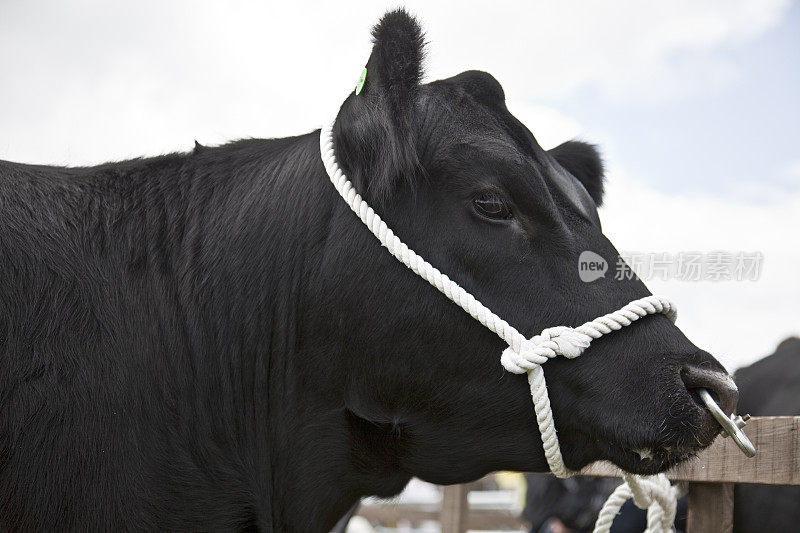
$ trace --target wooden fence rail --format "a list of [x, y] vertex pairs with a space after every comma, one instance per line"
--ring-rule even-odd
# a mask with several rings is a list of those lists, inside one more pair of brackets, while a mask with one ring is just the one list
[[[696, 457], [668, 471], [669, 480], [689, 482], [689, 496], [687, 533], [727, 533], [732, 530], [733, 514], [733, 485], [737, 483], [800, 486], [800, 417], [754, 417], [748, 421], [744, 431], [756, 447], [757, 452], [755, 458], [746, 458], [730, 439], [719, 438]], [[359, 514], [369, 519], [394, 522], [402, 518], [414, 521], [439, 520], [442, 525], [442, 533], [462, 533], [469, 529], [525, 529], [525, 524], [521, 519], [507, 512], [492, 510], [470, 510], [468, 504], [469, 484], [443, 487], [441, 509], [403, 508], [390, 503], [362, 508]], [[582, 469], [581, 475], [601, 477], [620, 477], [621, 471], [610, 463], [599, 462]]]

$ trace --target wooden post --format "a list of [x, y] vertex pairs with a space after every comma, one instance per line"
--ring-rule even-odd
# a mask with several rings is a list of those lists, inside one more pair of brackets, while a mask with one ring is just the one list
[[467, 529], [468, 505], [468, 486], [464, 484], [443, 487], [441, 518], [442, 533], [464, 533]]
[[689, 495], [687, 525], [687, 533], [732, 533], [733, 519], [734, 485], [730, 483], [689, 483]]
[[[742, 454], [730, 438], [717, 438], [713, 444], [696, 457], [669, 470], [666, 474], [671, 481], [681, 481], [715, 483], [745, 483], [771, 485], [785, 485], [800, 486], [800, 416], [796, 417], [755, 417], [750, 420], [744, 430], [756, 447], [756, 457], [749, 458]], [[580, 471], [585, 475], [605, 477], [621, 477], [623, 472], [609, 463], [597, 462]]]

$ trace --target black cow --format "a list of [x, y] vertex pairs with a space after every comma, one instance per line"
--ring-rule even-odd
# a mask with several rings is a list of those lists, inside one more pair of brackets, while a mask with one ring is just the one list
[[[81, 169], [0, 163], [0, 529], [247, 529], [318, 532], [331, 527], [361, 495], [396, 495], [413, 475], [438, 483], [461, 483], [497, 469], [547, 470], [525, 376], [505, 372], [498, 361], [504, 343], [389, 255], [339, 198], [320, 164], [318, 131], [294, 138], [238, 141], [221, 147]], [[602, 233], [596, 210], [602, 199], [602, 169], [596, 150], [575, 141], [546, 152], [506, 108], [502, 86], [487, 73], [473, 71], [422, 86], [423, 37], [417, 23], [402, 10], [388, 13], [375, 28], [365, 88], [342, 103], [334, 129], [337, 158], [358, 189], [409, 245], [528, 336], [554, 325], [577, 325], [650, 293], [639, 279], [579, 281], [577, 259], [582, 250], [593, 250], [614, 265], [619, 254]], [[691, 390], [708, 387], [731, 413], [737, 392], [718, 361], [692, 344], [665, 316], [657, 314], [598, 340], [579, 360], [552, 360], [545, 368], [566, 465], [572, 469], [604, 457], [635, 473], [659, 472], [710, 443], [719, 429]], [[641, 458], [636, 449], [651, 448], [653, 458]]]
[[[741, 392], [740, 411], [755, 416], [800, 416], [800, 338], [790, 338], [780, 344], [774, 354], [736, 372], [736, 380]], [[760, 533], [766, 531], [796, 531], [800, 520], [800, 487], [736, 485], [734, 489], [734, 531], [741, 533]]]

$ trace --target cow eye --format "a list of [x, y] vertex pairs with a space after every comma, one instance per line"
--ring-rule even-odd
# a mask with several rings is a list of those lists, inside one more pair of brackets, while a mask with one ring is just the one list
[[512, 218], [513, 214], [505, 201], [495, 192], [488, 191], [482, 193], [473, 199], [473, 203], [474, 207], [479, 214], [487, 218], [499, 220]]

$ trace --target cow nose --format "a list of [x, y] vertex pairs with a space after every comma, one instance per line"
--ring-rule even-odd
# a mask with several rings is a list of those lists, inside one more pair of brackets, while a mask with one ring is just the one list
[[698, 404], [705, 409], [704, 404], [700, 401], [697, 390], [701, 388], [707, 389], [723, 411], [727, 414], [734, 414], [738, 400], [738, 390], [733, 380], [727, 373], [719, 371], [691, 366], [685, 366], [681, 371], [681, 377], [687, 389]]

